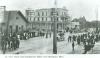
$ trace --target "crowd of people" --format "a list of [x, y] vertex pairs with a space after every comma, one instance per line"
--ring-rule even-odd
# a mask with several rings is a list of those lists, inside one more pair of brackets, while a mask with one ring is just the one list
[[[36, 36], [34, 32], [30, 32], [16, 33], [15, 32], [13, 33], [6, 34], [2, 33], [2, 38], [0, 43], [2, 48], [1, 48], [4, 54], [6, 51], [10, 51], [18, 49], [20, 45], [20, 40], [29, 40], [27, 39], [32, 38], [38, 36], [45, 36], [45, 34], [47, 39], [48, 36], [49, 35], [41, 32], [37, 33], [39, 34], [37, 35]], [[72, 50], [74, 51], [75, 44], [77, 43], [78, 45], [82, 45], [84, 47], [84, 51], [83, 54], [85, 54], [94, 47], [95, 43], [99, 41], [100, 39], [100, 35], [96, 33], [92, 33], [86, 32], [88, 33], [81, 33], [77, 34], [69, 35], [68, 40], [68, 42], [72, 43], [72, 47], [73, 49]], [[65, 34], [62, 33], [61, 32], [59, 36], [63, 36]], [[51, 38], [51, 33], [50, 36]]]
[[[12, 51], [18, 49], [20, 44], [20, 40], [27, 40], [34, 37], [43, 36], [44, 38], [45, 34], [45, 33], [40, 32], [37, 34], [34, 33], [36, 32], [27, 32], [19, 33], [13, 32], [15, 33], [7, 33], [9, 34], [5, 33], [0, 34], [2, 35], [1, 38], [1, 43], [0, 41], [1, 48], [4, 54], [5, 54], [6, 51]], [[47, 35], [46, 36], [47, 38]]]
[[20, 40], [17, 36], [17, 34], [13, 33], [15, 34], [10, 34], [12, 33], [8, 34], [8, 35], [3, 33], [2, 36], [0, 44], [1, 42], [1, 48], [3, 52], [4, 53], [9, 50], [9, 51], [13, 50], [17, 50], [15, 49], [19, 48], [20, 43], [19, 39]]
[[76, 42], [78, 45], [82, 45], [84, 47], [84, 51], [83, 54], [85, 54], [92, 49], [93, 49], [93, 48], [95, 44], [96, 41], [97, 43], [100, 39], [100, 35], [95, 33], [83, 33], [85, 34], [72, 35], [68, 37], [68, 42], [72, 42], [72, 47], [74, 52], [74, 47]]

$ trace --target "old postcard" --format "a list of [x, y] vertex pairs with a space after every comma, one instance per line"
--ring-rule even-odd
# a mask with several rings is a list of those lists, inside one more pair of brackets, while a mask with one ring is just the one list
[[[100, 15], [100, 0], [0, 0], [0, 54], [18, 54], [16, 55], [23, 54], [42, 54], [40, 55], [47, 54], [100, 54]], [[57, 57], [59, 58], [64, 58], [61, 56]], [[55, 58], [57, 58], [56, 57], [52, 57]], [[43, 56], [42, 58], [44, 58]]]

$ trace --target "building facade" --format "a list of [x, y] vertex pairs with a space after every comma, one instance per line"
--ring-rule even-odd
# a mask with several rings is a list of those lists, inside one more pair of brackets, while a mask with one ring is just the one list
[[79, 32], [80, 31], [80, 27], [78, 26], [80, 26], [79, 22], [71, 22], [71, 24], [69, 25], [71, 29], [72, 30], [74, 31], [72, 32]]
[[26, 19], [20, 11], [5, 11], [4, 18], [4, 19], [1, 25], [2, 26], [1, 31], [2, 32], [9, 32], [7, 33], [20, 32], [28, 30], [27, 29], [27, 25], [28, 21]]
[[[6, 7], [4, 6], [0, 6], [0, 31], [1, 31], [2, 27], [1, 29], [2, 25], [2, 23], [4, 19], [4, 12], [6, 11]], [[1, 33], [1, 32], [0, 32], [0, 33]]]
[[0, 23], [2, 23], [4, 18], [4, 12], [6, 11], [6, 7], [4, 6], [0, 6]]
[[[30, 9], [26, 10], [26, 17], [29, 22], [31, 22], [30, 25], [31, 26], [30, 29], [37, 31], [50, 32], [52, 31], [53, 27], [54, 17], [53, 19], [52, 10], [54, 8], [50, 8], [48, 9], [38, 9], [34, 10]], [[58, 8], [56, 9], [57, 13], [57, 29], [59, 30], [66, 29], [68, 24], [69, 24], [70, 20], [70, 18], [68, 14], [68, 10], [63, 8]]]

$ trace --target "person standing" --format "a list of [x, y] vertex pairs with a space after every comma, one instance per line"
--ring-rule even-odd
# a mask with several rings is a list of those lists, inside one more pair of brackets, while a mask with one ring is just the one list
[[72, 51], [74, 51], [74, 47], [75, 45], [73, 40], [72, 45]]
[[76, 37], [77, 36], [73, 35], [73, 41], [76, 41]]
[[71, 37], [70, 35], [68, 38], [68, 42], [71, 42], [71, 39], [70, 41]]
[[77, 44], [80, 45], [80, 41], [81, 37], [79, 35], [77, 39]]
[[7, 36], [3, 35], [1, 39], [1, 45], [3, 54], [5, 54], [7, 46]]
[[46, 38], [48, 38], [48, 33], [46, 33]]
[[82, 54], [86, 54], [88, 50], [87, 49], [88, 47], [86, 43], [84, 46], [84, 53]]

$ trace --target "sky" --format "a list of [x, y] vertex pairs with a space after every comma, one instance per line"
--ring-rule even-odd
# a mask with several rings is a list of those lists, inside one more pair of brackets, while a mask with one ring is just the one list
[[[100, 0], [57, 0], [57, 7], [60, 8], [66, 7], [67, 10], [68, 8], [68, 14], [73, 18], [78, 18], [82, 16], [85, 16], [87, 21], [91, 21], [96, 20], [96, 11], [98, 7], [98, 19], [100, 22], [100, 14], [99, 16], [100, 10], [99, 12], [100, 8]], [[7, 10], [21, 10], [24, 14], [25, 9], [30, 8], [34, 9], [47, 8], [53, 8], [54, 6], [54, 0], [0, 0], [0, 6], [4, 6], [5, 5]]]

